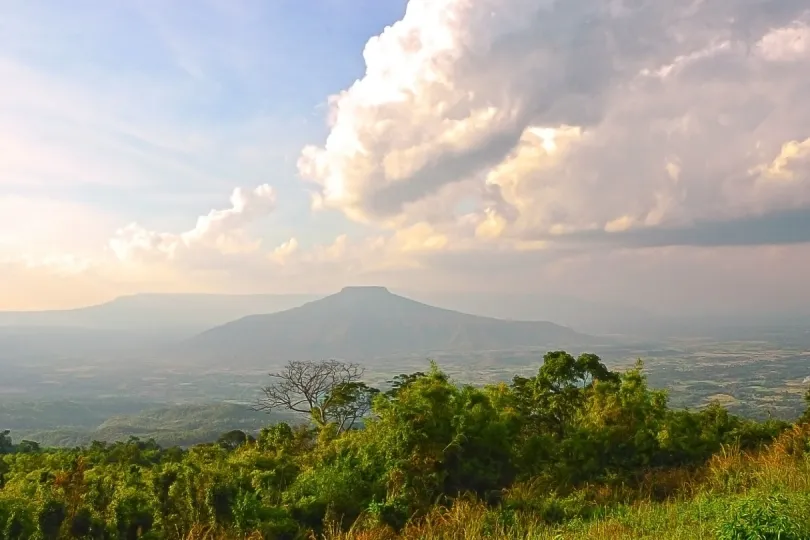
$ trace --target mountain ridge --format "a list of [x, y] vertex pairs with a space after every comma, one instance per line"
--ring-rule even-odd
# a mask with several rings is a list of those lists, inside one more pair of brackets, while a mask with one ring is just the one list
[[[684, 336], [725, 336], [730, 328], [798, 325], [810, 323], [810, 313], [768, 313], [727, 315], [698, 313], [689, 317], [653, 312], [633, 306], [555, 294], [535, 293], [511, 293], [396, 290], [397, 294], [426, 304], [467, 314], [503, 320], [532, 321], [550, 321], [588, 334], [657, 337]], [[140, 293], [118, 297], [100, 304], [70, 309], [35, 311], [0, 311], [0, 328], [44, 329], [49, 332], [60, 329], [119, 331], [162, 336], [166, 339], [188, 338], [204, 331], [248, 316], [280, 312], [328, 296], [324, 294], [303, 294]]]
[[361, 359], [435, 351], [495, 350], [500, 349], [594, 343], [596, 338], [547, 321], [510, 321], [469, 314], [433, 306], [394, 294], [383, 287], [346, 287], [338, 293], [285, 311], [262, 315], [250, 315], [205, 331], [185, 342], [186, 346], [197, 354], [213, 357], [223, 357], [247, 359], [298, 360], [326, 357]]

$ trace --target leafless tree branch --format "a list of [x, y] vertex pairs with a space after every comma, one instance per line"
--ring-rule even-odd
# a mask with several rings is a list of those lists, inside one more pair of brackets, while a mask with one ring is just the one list
[[371, 410], [371, 399], [376, 392], [360, 381], [365, 371], [359, 364], [341, 362], [334, 359], [320, 362], [297, 361], [289, 362], [278, 372], [269, 374], [273, 382], [261, 389], [263, 396], [257, 400], [253, 410], [269, 412], [280, 408], [308, 415], [318, 424], [322, 426], [332, 423], [337, 424], [339, 433], [352, 427]]

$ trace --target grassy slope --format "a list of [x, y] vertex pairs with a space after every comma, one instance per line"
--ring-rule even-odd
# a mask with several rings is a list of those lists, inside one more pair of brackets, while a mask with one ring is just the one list
[[[716, 456], [704, 467], [696, 471], [673, 471], [649, 475], [638, 489], [631, 492], [618, 487], [595, 486], [560, 499], [556, 507], [551, 509], [545, 501], [542, 508], [519, 512], [489, 509], [477, 502], [459, 502], [449, 509], [436, 510], [423, 521], [411, 525], [398, 536], [386, 529], [364, 526], [360, 522], [348, 533], [327, 533], [327, 540], [384, 540], [396, 538], [443, 539], [510, 538], [519, 539], [589, 539], [600, 540], [639, 539], [672, 540], [766, 538], [775, 538], [780, 531], [782, 540], [810, 539], [810, 455], [808, 445], [810, 427], [804, 426], [787, 433], [765, 451], [750, 455], [731, 450]], [[505, 495], [505, 505], [530, 502], [534, 488], [525, 485], [514, 488]], [[573, 518], [560, 525], [552, 525], [542, 518], [563, 513]], [[542, 498], [549, 494], [537, 492]]]

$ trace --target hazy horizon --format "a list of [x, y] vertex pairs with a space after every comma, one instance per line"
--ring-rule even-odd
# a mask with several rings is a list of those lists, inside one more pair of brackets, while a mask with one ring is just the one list
[[627, 303], [592, 300], [567, 295], [483, 292], [424, 291], [373, 285], [369, 286], [347, 286], [337, 290], [319, 293], [259, 294], [183, 293], [139, 293], [117, 297], [109, 301], [73, 308], [50, 310], [0, 310], [0, 328], [80, 328], [102, 330], [158, 331], [162, 328], [170, 334], [198, 332], [249, 316], [283, 312], [352, 289], [384, 289], [392, 294], [430, 306], [495, 319], [517, 321], [544, 321], [599, 335], [616, 333], [654, 336], [686, 334], [697, 336], [704, 330], [711, 333], [726, 327], [744, 327], [793, 326], [810, 324], [810, 309], [771, 311], [761, 309], [748, 312], [736, 310], [696, 311], [667, 311], [663, 306], [647, 309]]

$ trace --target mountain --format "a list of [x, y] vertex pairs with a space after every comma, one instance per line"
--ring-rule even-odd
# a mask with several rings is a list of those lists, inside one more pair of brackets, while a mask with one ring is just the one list
[[415, 291], [404, 294], [410, 298], [444, 308], [471, 314], [501, 319], [509, 319], [527, 321], [549, 321], [587, 333], [604, 334], [620, 334], [631, 333], [635, 330], [645, 330], [654, 324], [662, 326], [671, 321], [664, 317], [636, 307], [608, 302], [592, 301], [564, 295], [528, 293], [497, 293], [475, 292], [464, 293], [450, 292], [421, 292]]
[[[183, 334], [189, 336], [249, 315], [266, 314], [287, 310], [324, 297], [324, 294], [266, 294], [244, 295], [210, 294], [138, 294], [118, 298], [99, 305], [67, 310], [0, 312], [0, 327], [77, 328], [101, 330], [124, 330], [132, 332], [160, 332], [166, 334]], [[430, 305], [485, 317], [530, 321], [550, 321], [588, 333], [624, 333], [656, 319], [655, 315], [633, 307], [589, 301], [561, 295], [541, 295], [529, 293], [427, 292], [402, 290], [399, 294]]]
[[385, 357], [394, 355], [449, 351], [491, 350], [536, 347], [549, 348], [596, 343], [597, 339], [549, 322], [508, 321], [467, 314], [431, 306], [393, 294], [383, 287], [347, 287], [338, 293], [283, 312], [250, 316], [209, 330], [184, 343], [184, 352], [203, 358], [234, 361], [277, 361], [340, 358], [355, 360]]
[[488, 317], [529, 321], [547, 320], [585, 333], [601, 335], [620, 334], [629, 337], [657, 339], [702, 337], [720, 340], [771, 339], [781, 342], [785, 336], [774, 337], [777, 332], [797, 330], [802, 331], [810, 328], [810, 309], [799, 311], [769, 312], [761, 310], [754, 313], [735, 311], [721, 306], [713, 312], [699, 310], [689, 313], [671, 312], [671, 306], [662, 306], [667, 313], [652, 312], [638, 307], [619, 303], [589, 300], [563, 295], [530, 293], [442, 292], [427, 292], [415, 291], [404, 295], [416, 300], [444, 308]]
[[183, 333], [189, 336], [247, 315], [276, 312], [298, 306], [320, 297], [319, 295], [288, 294], [282, 295], [153, 294], [141, 294], [118, 298], [103, 304], [77, 309], [31, 312], [0, 312], [0, 327], [77, 328], [100, 330], [124, 330], [130, 332], [157, 332], [170, 334]]
[[[8, 340], [14, 340], [17, 346], [30, 350], [46, 345], [61, 350], [75, 342], [85, 348], [103, 342], [129, 349], [129, 344], [164, 343], [194, 336], [204, 331], [248, 316], [280, 312], [323, 298], [323, 294], [266, 294], [244, 295], [210, 294], [140, 294], [118, 298], [104, 304], [76, 309], [32, 312], [0, 312], [0, 348], [10, 345]], [[805, 313], [708, 313], [704, 311], [683, 315], [653, 313], [633, 306], [582, 299], [571, 296], [531, 293], [434, 292], [396, 290], [397, 294], [437, 307], [483, 317], [523, 321], [549, 321], [588, 334], [618, 334], [648, 338], [687, 337], [712, 337], [725, 340], [730, 331], [745, 335], [757, 327], [774, 328], [797, 325], [810, 328], [810, 309]]]

